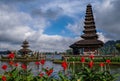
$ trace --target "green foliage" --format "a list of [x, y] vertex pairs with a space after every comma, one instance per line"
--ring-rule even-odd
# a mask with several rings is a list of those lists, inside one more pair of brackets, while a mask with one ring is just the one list
[[109, 71], [99, 72], [98, 70], [94, 69], [90, 69], [86, 67], [87, 68], [83, 68], [81, 72], [80, 73], [80, 74], [83, 79], [82, 81], [114, 81], [114, 77], [111, 75]]
[[[112, 75], [108, 69], [110, 67], [105, 66], [104, 68], [102, 67], [100, 67], [100, 69], [99, 69], [95, 67], [91, 68], [84, 66], [82, 67], [81, 65], [81, 68], [77, 69], [76, 70], [74, 74], [72, 74], [70, 81], [78, 81], [76, 80], [83, 81], [115, 81], [115, 76]], [[102, 72], [101, 69], [102, 68], [103, 68], [103, 70]], [[105, 68], [106, 67], [108, 68]]]
[[116, 44], [119, 48], [120, 44], [119, 46], [120, 42], [120, 40], [115, 40], [117, 41], [111, 40], [110, 40], [106, 42], [102, 48], [99, 48], [99, 50], [100, 54], [104, 54], [105, 55], [114, 53], [118, 53], [117, 49], [116, 48]]
[[[112, 63], [113, 62], [120, 62], [120, 56], [115, 56], [117, 57], [100, 57], [92, 59], [95, 61], [93, 62], [104, 62], [108, 59], [110, 59]], [[70, 62], [74, 62], [72, 61], [78, 62], [76, 61], [80, 62], [81, 60], [80, 59], [82, 58], [78, 57], [71, 57], [66, 61]], [[89, 58], [85, 58], [85, 62], [89, 62], [91, 60]]]
[[116, 48], [120, 48], [120, 43], [117, 43], [116, 46]]
[[[80, 66], [79, 64], [80, 68], [75, 65], [74, 61], [71, 66], [73, 67], [71, 68], [69, 68], [66, 70], [58, 72], [57, 76], [58, 74], [58, 77], [57, 78], [53, 78], [55, 77], [50, 75], [49, 77], [48, 73], [50, 73], [54, 69], [52, 68], [43, 68], [43, 65], [41, 71], [37, 76], [35, 76], [31, 73], [31, 69], [24, 69], [20, 67], [13, 67], [13, 69], [7, 72], [6, 70], [3, 75], [6, 76], [7, 80], [8, 81], [115, 81], [116, 77], [110, 73], [110, 69], [109, 64], [105, 63], [104, 64], [106, 65], [98, 68], [97, 66], [97, 69], [94, 65], [92, 68], [86, 67], [89, 65], [85, 65], [83, 62]], [[102, 60], [100, 59], [96, 59], [98, 58], [92, 59], [86, 58], [86, 59], [88, 62], [93, 61], [100, 61]], [[80, 58], [76, 57], [78, 58], [75, 58], [71, 57], [72, 60], [78, 61], [79, 60], [80, 62]], [[101, 61], [106, 62], [104, 61], [111, 58], [105, 58]], [[120, 59], [117, 58], [117, 56], [114, 60], [113, 58], [113, 61], [116, 60], [116, 59], [119, 60], [120, 60]], [[41, 73], [45, 73], [41, 76], [40, 75]], [[1, 81], [2, 75], [0, 77], [0, 81]]]
[[120, 43], [117, 43], [115, 46], [116, 48], [119, 52], [120, 54]]
[[33, 76], [30, 71], [29, 69], [29, 71], [25, 71], [25, 73], [23, 70], [21, 74], [20, 71], [21, 73], [20, 69], [19, 72], [16, 68], [11, 71], [4, 74], [5, 75], [7, 76], [7, 81], [79, 81], [77, 80], [84, 81], [115, 81], [113, 75], [111, 75], [109, 71], [105, 71], [101, 72], [95, 69], [91, 69], [87, 67], [82, 67], [79, 71], [79, 72], [72, 74], [74, 73], [69, 73], [71, 74], [69, 79], [69, 75], [68, 77], [67, 74], [64, 74], [61, 72], [58, 73], [59, 77], [59, 78], [56, 79], [45, 75], [46, 76], [41, 77], [37, 76]]

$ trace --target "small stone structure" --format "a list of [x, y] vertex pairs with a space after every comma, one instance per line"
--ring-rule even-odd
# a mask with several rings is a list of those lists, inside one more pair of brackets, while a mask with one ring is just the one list
[[29, 44], [30, 43], [26, 40], [24, 41], [23, 42], [23, 43], [21, 47], [23, 48], [19, 50], [20, 54], [25, 55], [26, 54], [30, 54], [28, 53], [32, 52], [29, 48], [28, 50]]

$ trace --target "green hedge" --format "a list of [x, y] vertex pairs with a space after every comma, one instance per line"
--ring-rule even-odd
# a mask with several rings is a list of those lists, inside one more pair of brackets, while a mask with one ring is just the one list
[[[104, 62], [108, 59], [112, 60], [110, 61], [113, 62], [120, 62], [120, 57], [115, 57], [109, 58], [111, 57], [107, 57], [101, 58], [103, 57], [97, 58], [99, 57], [93, 59], [95, 63], [96, 62]], [[68, 59], [66, 60], [71, 62], [72, 61], [80, 61], [81, 59], [81, 57], [69, 57], [71, 58]], [[91, 61], [90, 60], [90, 58], [86, 57], [85, 60], [87, 62]]]

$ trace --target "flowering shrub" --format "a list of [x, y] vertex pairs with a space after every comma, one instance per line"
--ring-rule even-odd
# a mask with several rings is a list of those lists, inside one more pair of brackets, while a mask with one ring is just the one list
[[94, 58], [94, 54], [92, 54], [89, 56], [91, 59], [92, 61]]
[[78, 69], [75, 67], [77, 69], [75, 73], [73, 75], [72, 73], [71, 80], [72, 81], [77, 81], [75, 80], [80, 81], [116, 81], [116, 77], [111, 74], [110, 71], [110, 66], [109, 68], [110, 60], [109, 59], [104, 62], [100, 62], [99, 66], [100, 65], [99, 70], [98, 68], [94, 66], [94, 64], [93, 57], [92, 59], [90, 55], [90, 62], [88, 62], [88, 66], [87, 68], [84, 64], [85, 60], [84, 59], [86, 58], [82, 57], [80, 61], [81, 61], [82, 65], [81, 68]]
[[102, 61], [100, 64], [100, 67], [103, 67], [105, 65]]
[[4, 64], [2, 67], [3, 70], [6, 70], [7, 69], [7, 65]]
[[110, 64], [110, 60], [106, 60], [106, 63]]
[[0, 77], [0, 81], [115, 81], [115, 78], [112, 74], [111, 76], [109, 64], [111, 63], [109, 59], [108, 58], [105, 62], [101, 62], [100, 65], [100, 69], [96, 69], [94, 66], [94, 60], [93, 62], [94, 56], [92, 55], [90, 55], [89, 59], [91, 60], [88, 63], [88, 67], [84, 64], [86, 60], [85, 61], [85, 57], [82, 57], [80, 60], [82, 64], [81, 68], [77, 69], [77, 71], [72, 71], [75, 70], [76, 70], [74, 61], [73, 64], [74, 69], [70, 70], [69, 66], [68, 68], [68, 63], [65, 61], [62, 62], [61, 66], [63, 67], [63, 71], [59, 71], [57, 75], [59, 76], [56, 79], [53, 75], [52, 77], [53, 69], [54, 68], [47, 68], [49, 67], [44, 68], [45, 60], [43, 59], [40, 61], [35, 62], [36, 66], [37, 66], [41, 65], [42, 67], [40, 71], [37, 76], [35, 76], [31, 73], [31, 69], [29, 69], [27, 68], [27, 64], [22, 63], [24, 64], [15, 63], [13, 59], [14, 59], [13, 55], [11, 54], [12, 56], [9, 55], [9, 56], [11, 60], [9, 63], [10, 66], [12, 66], [12, 70], [8, 71], [7, 70], [8, 65], [3, 64], [1, 68], [5, 71], [4, 72]]
[[2, 78], [2, 81], [6, 81], [6, 76], [2, 76], [1, 80]]
[[89, 67], [92, 68], [93, 66], [93, 61], [90, 61], [89, 63]]
[[85, 58], [83, 57], [81, 57], [81, 62], [84, 63], [85, 62]]
[[63, 61], [61, 65], [65, 71], [67, 69], [68, 65], [66, 61]]
[[8, 54], [8, 58], [13, 59], [14, 59], [15, 55], [15, 54], [11, 52], [12, 53]]
[[43, 65], [45, 64], [45, 60], [43, 59], [39, 62]]

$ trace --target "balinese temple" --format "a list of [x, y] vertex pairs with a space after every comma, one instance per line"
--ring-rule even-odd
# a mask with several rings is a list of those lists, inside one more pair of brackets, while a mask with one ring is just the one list
[[23, 40], [23, 43], [21, 47], [23, 48], [18, 51], [23, 55], [28, 54], [33, 51], [29, 50], [31, 49], [28, 49], [29, 45], [29, 43], [26, 39], [24, 42]]
[[81, 39], [82, 37], [83, 39], [76, 42], [69, 47], [73, 49], [73, 54], [80, 54], [80, 49], [84, 50], [82, 51], [84, 52], [95, 51], [99, 48], [103, 46], [103, 42], [99, 40], [98, 39], [98, 34], [97, 36], [96, 31], [97, 33], [95, 24], [94, 19], [94, 18], [92, 10], [92, 8], [91, 4], [88, 4], [86, 10], [85, 20], [84, 24], [84, 28], [83, 33], [85, 34], [81, 35]]

